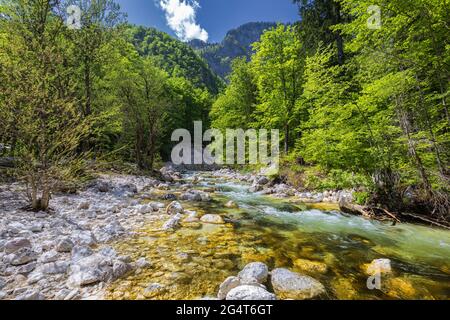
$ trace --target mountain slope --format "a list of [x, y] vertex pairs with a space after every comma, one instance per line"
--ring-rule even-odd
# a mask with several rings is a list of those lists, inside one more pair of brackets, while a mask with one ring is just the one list
[[130, 39], [138, 51], [140, 55], [147, 56], [153, 56], [161, 68], [172, 75], [179, 76], [189, 79], [196, 87], [200, 87], [207, 88], [212, 94], [218, 94], [223, 82], [211, 70], [205, 61], [188, 45], [172, 37], [165, 33], [152, 28], [148, 28], [140, 26], [130, 26], [128, 31]]
[[207, 62], [212, 70], [221, 77], [224, 78], [231, 72], [231, 61], [238, 57], [245, 57], [250, 58], [252, 51], [251, 45], [255, 42], [259, 41], [261, 36], [265, 30], [275, 27], [277, 23], [259, 22], [251, 22], [243, 25], [235, 29], [229, 31], [223, 41], [218, 44], [209, 44], [199, 40], [194, 40], [190, 42], [191, 47], [195, 49]]

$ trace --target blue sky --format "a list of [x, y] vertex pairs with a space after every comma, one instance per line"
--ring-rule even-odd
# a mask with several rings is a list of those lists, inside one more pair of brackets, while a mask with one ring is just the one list
[[121, 6], [123, 11], [127, 13], [129, 22], [139, 25], [151, 26], [175, 36], [183, 40], [190, 40], [196, 38], [213, 42], [218, 42], [222, 40], [227, 31], [248, 22], [260, 21], [275, 22], [293, 22], [298, 20], [298, 14], [297, 7], [289, 0], [116, 0]]

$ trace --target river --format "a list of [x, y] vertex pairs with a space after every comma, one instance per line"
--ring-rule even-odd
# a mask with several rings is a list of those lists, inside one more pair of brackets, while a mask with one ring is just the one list
[[[323, 284], [328, 292], [322, 299], [450, 299], [450, 231], [410, 224], [393, 224], [368, 220], [361, 217], [344, 215], [333, 205], [310, 205], [297, 202], [293, 199], [277, 199], [273, 197], [249, 192], [249, 184], [208, 173], [190, 173], [183, 177], [186, 182], [199, 181], [194, 188], [200, 190], [216, 189], [210, 202], [181, 202], [185, 208], [196, 211], [200, 214], [219, 214], [225, 218], [226, 224], [216, 225], [197, 223], [186, 225], [174, 232], [162, 232], [160, 220], [148, 225], [137, 237], [116, 243], [115, 247], [120, 253], [134, 258], [145, 257], [151, 262], [152, 267], [113, 284], [108, 290], [108, 297], [116, 299], [197, 299], [216, 296], [219, 286], [228, 276], [235, 275], [248, 263], [257, 261], [266, 263], [270, 269], [281, 267], [312, 276]], [[392, 264], [392, 274], [381, 276], [381, 290], [367, 288], [367, 276], [364, 271], [365, 265], [378, 258], [389, 258]], [[232, 199], [240, 208], [226, 208], [225, 204]], [[181, 191], [174, 187], [169, 191], [175, 194]]]

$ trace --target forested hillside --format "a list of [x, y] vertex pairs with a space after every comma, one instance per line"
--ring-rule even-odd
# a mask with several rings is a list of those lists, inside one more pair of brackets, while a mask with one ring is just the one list
[[260, 42], [254, 44], [255, 53], [248, 64], [245, 60], [234, 61], [229, 86], [214, 104], [211, 114], [214, 127], [278, 128], [282, 131], [287, 179], [303, 188], [322, 189], [355, 187], [359, 189], [359, 202], [385, 206], [392, 211], [420, 209], [439, 219], [449, 218], [449, 201], [450, 121], [448, 107], [450, 68], [449, 39], [448, 35], [450, 4], [445, 1], [400, 0], [396, 1], [377, 1], [382, 14], [379, 28], [370, 28], [372, 12], [368, 11], [373, 1], [335, 0], [302, 1], [298, 0], [302, 21], [294, 26], [279, 26], [263, 34]]
[[194, 40], [190, 42], [190, 45], [206, 60], [208, 64], [215, 73], [224, 79], [225, 79], [231, 70], [231, 64], [234, 59], [242, 57], [250, 58], [253, 52], [252, 45], [253, 43], [258, 41], [263, 33], [267, 30], [277, 25], [275, 23], [263, 22], [251, 22], [243, 25], [235, 29], [229, 31], [222, 42], [217, 44], [212, 44], [206, 43], [200, 40]]
[[212, 93], [217, 94], [222, 85], [221, 81], [216, 75], [212, 73], [207, 64], [186, 44], [172, 37], [165, 33], [152, 28], [147, 28], [140, 26], [130, 26], [128, 32], [130, 40], [135, 46], [141, 56], [152, 56], [160, 67], [167, 72], [174, 76], [179, 76], [189, 79], [195, 86], [207, 88]]

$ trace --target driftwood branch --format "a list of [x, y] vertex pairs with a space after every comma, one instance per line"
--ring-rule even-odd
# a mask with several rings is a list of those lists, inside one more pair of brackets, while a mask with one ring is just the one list
[[396, 221], [396, 222], [401, 223], [400, 219], [399, 219], [393, 214], [389, 212], [385, 209], [381, 208], [377, 208], [382, 211], [387, 215]]
[[[343, 202], [344, 203], [340, 203], [340, 210], [345, 213], [350, 214], [356, 215], [360, 215], [365, 217], [382, 221], [387, 220], [393, 220], [394, 224], [408, 221], [412, 221], [424, 223], [443, 228], [450, 230], [450, 224], [445, 221], [439, 221], [429, 217], [421, 215], [410, 213], [402, 213], [394, 214], [383, 208], [375, 207], [367, 207], [359, 205], [347, 203]], [[400, 219], [401, 216], [404, 219]]]
[[410, 213], [401, 213], [401, 215], [406, 217], [413, 218], [413, 219], [428, 223], [432, 225], [436, 226], [450, 230], [450, 225], [449, 227], [448, 223], [444, 224], [440, 222], [430, 218], [419, 215], [414, 214]]

